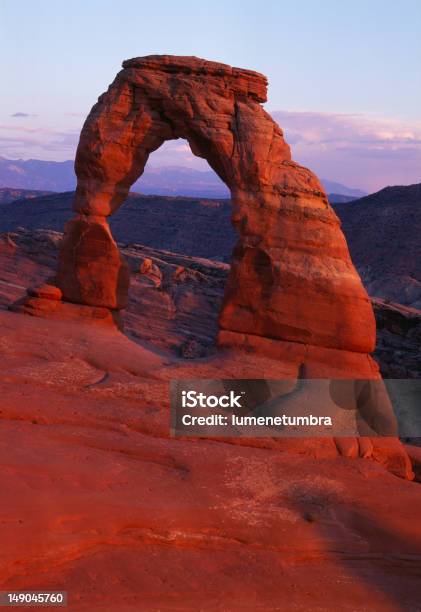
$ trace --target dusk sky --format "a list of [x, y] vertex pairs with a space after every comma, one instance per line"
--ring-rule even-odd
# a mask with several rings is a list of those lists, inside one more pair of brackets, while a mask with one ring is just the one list
[[[341, 3], [329, 0], [302, 0], [298, 2], [233, 0], [202, 2], [184, 0], [144, 2], [137, 0], [0, 0], [0, 56], [2, 80], [2, 96], [0, 106], [0, 157], [60, 160], [73, 159], [81, 126], [92, 105], [113, 79], [123, 59], [150, 54], [194, 55], [262, 72], [269, 77], [269, 100], [265, 107], [280, 124], [292, 149], [294, 159], [315, 171], [319, 176], [369, 191], [391, 184], [407, 184], [421, 181], [421, 2], [417, 0], [355, 0]], [[177, 141], [163, 147], [151, 157], [150, 165], [169, 164], [208, 168], [205, 161], [193, 157], [185, 143]]]

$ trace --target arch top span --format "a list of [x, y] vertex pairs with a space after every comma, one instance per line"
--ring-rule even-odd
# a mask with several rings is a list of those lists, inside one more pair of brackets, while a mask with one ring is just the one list
[[183, 138], [189, 141], [193, 153], [205, 159], [231, 190], [233, 209], [232, 220], [239, 234], [220, 318], [220, 327], [230, 333], [245, 334], [360, 352], [370, 352], [374, 348], [375, 326], [371, 305], [352, 262], [337, 217], [330, 207], [320, 182], [311, 171], [294, 163], [281, 129], [263, 108], [267, 90], [267, 78], [258, 73], [194, 57], [160, 56], [155, 55], [127, 60], [113, 82], [92, 109], [82, 129], [75, 165], [78, 180], [74, 206], [77, 216], [67, 226], [61, 252], [57, 282], [67, 300], [88, 305], [122, 309], [126, 302], [128, 279], [127, 267], [120, 257], [106, 220], [124, 201], [131, 186], [142, 174], [149, 155], [167, 140]]
[[171, 74], [171, 73], [201, 76], [224, 78], [233, 92], [249, 96], [262, 103], [267, 101], [267, 91], [268, 81], [266, 76], [260, 73], [250, 70], [230, 66], [226, 64], [207, 60], [193, 56], [149, 55], [150, 56], [138, 57], [123, 61], [122, 66], [124, 69], [139, 68], [149, 70], [159, 70]]
[[89, 115], [82, 129], [75, 165], [78, 182], [74, 209], [84, 214], [97, 214], [105, 217], [113, 213], [125, 199], [131, 185], [141, 176], [149, 155], [167, 140], [183, 138], [188, 141], [194, 154], [207, 160], [211, 167], [231, 190], [260, 190], [261, 183], [272, 179], [283, 162], [291, 159], [289, 146], [284, 141], [282, 131], [262, 107], [261, 103], [266, 100], [267, 78], [258, 73], [194, 57], [181, 57], [164, 55], [143, 57], [127, 60], [106, 93], [101, 96]]

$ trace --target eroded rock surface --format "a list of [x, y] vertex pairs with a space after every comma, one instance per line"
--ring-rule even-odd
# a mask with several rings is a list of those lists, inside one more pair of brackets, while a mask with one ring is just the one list
[[[249, 609], [289, 610], [291, 600], [297, 612], [317, 608], [328, 611], [365, 609], [377, 612], [418, 609], [419, 589], [421, 485], [404, 479], [407, 458], [397, 440], [374, 440], [370, 459], [357, 458], [356, 440], [345, 441], [341, 453], [332, 439], [272, 439], [190, 440], [169, 438], [168, 383], [173, 378], [289, 378], [294, 382], [301, 359], [287, 351], [272, 358], [260, 354], [216, 351], [217, 315], [229, 269], [228, 265], [133, 245], [122, 249], [133, 275], [128, 309], [124, 312], [127, 337], [114, 328], [7, 312], [7, 305], [25, 295], [27, 285], [41, 287], [54, 271], [62, 235], [54, 232], [19, 230], [0, 240], [0, 398], [1, 461], [0, 582], [1, 589], [68, 590], [71, 610], [126, 611], [222, 609], [238, 612]], [[162, 272], [163, 286], [157, 287], [140, 273], [140, 265], [147, 257]], [[308, 366], [323, 371], [323, 352], [320, 346]], [[418, 476], [420, 460], [417, 448], [409, 450]]]
[[[261, 103], [266, 101], [266, 78], [260, 74], [192, 57], [148, 56], [127, 61], [106, 93], [101, 96], [88, 117], [82, 131], [75, 164], [78, 181], [74, 208], [79, 216], [67, 226], [69, 235], [78, 224], [100, 222], [106, 227], [105, 218], [114, 212], [126, 198], [131, 185], [142, 173], [149, 155], [167, 139], [186, 138], [194, 153], [206, 159], [231, 190], [233, 206], [233, 222], [239, 233], [220, 317], [220, 326], [228, 331], [363, 353], [373, 351], [375, 341], [375, 322], [369, 300], [351, 261], [345, 240], [336, 217], [317, 178], [308, 170], [294, 163], [280, 128], [263, 109]], [[90, 265], [74, 258], [74, 240], [65, 240], [61, 255], [58, 282], [65, 299], [101, 306], [109, 306], [110, 276], [119, 280], [119, 262], [104, 261], [95, 263], [96, 282], [87, 278], [83, 288], [75, 289], [75, 279], [83, 278]], [[115, 294], [111, 301], [118, 305], [124, 286], [114, 282], [111, 287]]]
[[[229, 264], [198, 257], [192, 257], [137, 244], [119, 244], [120, 251], [128, 263], [131, 278], [128, 307], [122, 312], [126, 333], [155, 347], [178, 354], [209, 354], [216, 350], [215, 341], [218, 331], [217, 319], [230, 269]], [[53, 280], [63, 235], [58, 232], [43, 230], [22, 230], [0, 234], [0, 306], [6, 306], [25, 297], [28, 287], [40, 287], [46, 280]], [[377, 341], [374, 357], [379, 365], [382, 376], [386, 378], [421, 378], [420, 331], [421, 311], [376, 299], [372, 299], [377, 325]], [[145, 260], [150, 260], [156, 272], [153, 278], [140, 272]], [[277, 342], [253, 337], [253, 341], [264, 345], [276, 355]], [[330, 353], [346, 367], [346, 352], [334, 351]], [[362, 355], [355, 354], [358, 360], [368, 362], [367, 358]], [[296, 345], [296, 352], [304, 348]]]
[[130, 340], [115, 330], [0, 311], [0, 395], [1, 464], [0, 583], [2, 590], [68, 590], [70, 610], [205, 610], [290, 609], [291, 600], [297, 612], [317, 608], [327, 611], [365, 609], [376, 611], [416, 610], [419, 600], [419, 563], [421, 556], [419, 521], [421, 502], [420, 485], [397, 477], [383, 468], [396, 468], [403, 456], [393, 439], [389, 448], [375, 447], [376, 461], [341, 458], [332, 439], [306, 440], [205, 440], [173, 439], [169, 437], [167, 385], [170, 379], [204, 377], [297, 376], [293, 362], [228, 352], [196, 360], [178, 360]]
[[63, 297], [71, 302], [114, 309], [123, 309], [127, 304], [127, 296], [129, 284], [129, 272], [126, 262], [121, 256], [117, 246], [111, 234], [108, 224], [104, 218], [82, 217], [71, 221], [66, 226], [64, 238], [60, 255], [58, 272], [56, 280], [58, 286], [62, 288]]

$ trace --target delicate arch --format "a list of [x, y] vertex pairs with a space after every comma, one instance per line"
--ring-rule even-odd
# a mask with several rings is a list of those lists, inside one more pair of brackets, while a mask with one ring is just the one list
[[128, 287], [128, 270], [111, 235], [106, 218], [116, 210], [126, 198], [130, 187], [142, 174], [149, 155], [168, 139], [186, 138], [195, 154], [204, 158], [231, 190], [233, 206], [233, 222], [239, 234], [220, 318], [221, 330], [368, 353], [374, 348], [375, 323], [368, 297], [354, 268], [338, 221], [317, 178], [308, 170], [291, 161], [290, 150], [279, 127], [260, 105], [266, 100], [267, 80], [262, 74], [192, 57], [148, 56], [123, 62], [123, 69], [92, 109], [83, 127], [77, 152], [75, 168], [78, 180], [74, 208], [77, 215], [67, 226], [60, 258], [57, 282], [67, 301], [119, 309], [125, 306]]

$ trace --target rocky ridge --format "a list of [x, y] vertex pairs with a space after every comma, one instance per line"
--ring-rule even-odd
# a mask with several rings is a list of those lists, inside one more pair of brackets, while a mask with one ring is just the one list
[[368, 196], [347, 204], [337, 204], [334, 209], [340, 218], [353, 260], [370, 295], [396, 302], [419, 309], [421, 308], [421, 244], [419, 236], [421, 235], [421, 183], [408, 186], [400, 186], [388, 187]]

